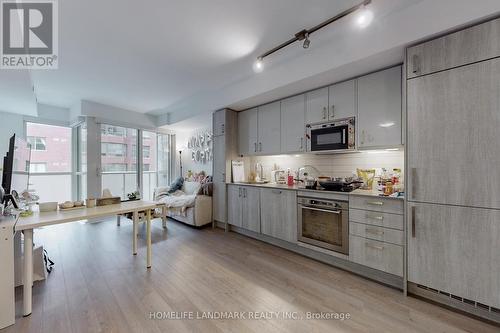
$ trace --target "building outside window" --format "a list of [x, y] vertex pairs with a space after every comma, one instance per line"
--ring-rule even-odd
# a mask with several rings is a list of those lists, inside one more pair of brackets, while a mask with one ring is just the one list
[[46, 149], [46, 139], [45, 137], [41, 137], [29, 136], [27, 138], [28, 143], [30, 143], [32, 150], [41, 151], [45, 151]]
[[29, 172], [32, 173], [43, 173], [47, 172], [47, 163], [43, 162], [31, 162], [29, 168]]
[[127, 171], [127, 165], [124, 163], [108, 163], [104, 165], [103, 166], [103, 172], [116, 172]]
[[102, 143], [101, 146], [101, 155], [104, 156], [117, 156], [119, 157], [126, 156], [127, 152], [127, 146], [126, 144], [118, 143]]
[[114, 136], [125, 137], [126, 135], [126, 128], [121, 127], [117, 126], [107, 125], [103, 124], [102, 126], [101, 124], [101, 134], [105, 136], [105, 135]]

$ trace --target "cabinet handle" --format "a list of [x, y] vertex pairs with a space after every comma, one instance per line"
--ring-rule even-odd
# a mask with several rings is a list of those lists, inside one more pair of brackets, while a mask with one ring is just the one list
[[327, 119], [327, 108], [325, 107], [323, 107], [323, 118], [321, 119]]
[[384, 247], [382, 246], [377, 246], [367, 242], [365, 244], [366, 247], [371, 248], [378, 250], [384, 250]]
[[283, 193], [282, 192], [281, 190], [272, 190], [272, 193], [279, 194]]
[[334, 105], [332, 105], [331, 108], [331, 117], [330, 115], [331, 119], [334, 119], [335, 115], [334, 117]]
[[411, 206], [411, 232], [412, 238], [415, 238], [416, 236], [416, 217], [415, 206]]
[[379, 220], [381, 221], [385, 218], [382, 216], [374, 215], [366, 214], [365, 217], [369, 219]]
[[415, 53], [412, 57], [412, 63], [413, 67], [412, 71], [414, 74], [418, 74], [420, 71], [420, 60], [418, 55], [416, 54]]
[[301, 137], [300, 140], [300, 150], [303, 150], [303, 137]]
[[243, 196], [242, 195], [242, 188], [239, 188], [239, 197]]
[[411, 182], [410, 187], [411, 185], [411, 198], [414, 199], [415, 199], [416, 195], [416, 189], [415, 182], [417, 178], [417, 168], [411, 168]]
[[380, 201], [366, 201], [367, 204], [372, 205], [379, 206], [383, 206], [384, 204], [384, 202]]
[[379, 230], [375, 229], [371, 229], [367, 227], [366, 226], [365, 231], [366, 233], [378, 235], [383, 235], [384, 233], [384, 231]]
[[365, 140], [365, 130], [362, 130], [361, 133], [361, 144], [364, 144]]
[[259, 146], [259, 151], [262, 152], [262, 144], [260, 141]]
[[225, 130], [225, 124], [221, 124], [221, 134], [224, 134]]
[[248, 196], [246, 194], [248, 193], [246, 191], [248, 190], [245, 188], [243, 188], [243, 197], [245, 198]]

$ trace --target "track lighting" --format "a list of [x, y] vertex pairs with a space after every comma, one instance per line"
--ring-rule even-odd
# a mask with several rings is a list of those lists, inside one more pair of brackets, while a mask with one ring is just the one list
[[264, 68], [263, 59], [268, 56], [289, 45], [297, 41], [303, 41], [303, 48], [308, 49], [310, 45], [309, 35], [322, 28], [350, 14], [360, 10], [359, 14], [356, 18], [356, 22], [360, 28], [364, 28], [370, 24], [373, 19], [373, 13], [368, 9], [366, 9], [366, 5], [370, 4], [372, 0], [365, 0], [360, 3], [321, 23], [310, 29], [304, 29], [296, 33], [294, 37], [259, 56], [253, 66], [254, 71], [258, 73], [262, 72]]
[[263, 71], [264, 67], [263, 60], [262, 62], [262, 57], [259, 57], [255, 62], [253, 65], [253, 68], [254, 72], [259, 73]]
[[307, 32], [305, 35], [305, 39], [303, 43], [303, 48], [305, 49], [309, 48], [310, 42], [309, 37], [308, 39], [309, 35]]

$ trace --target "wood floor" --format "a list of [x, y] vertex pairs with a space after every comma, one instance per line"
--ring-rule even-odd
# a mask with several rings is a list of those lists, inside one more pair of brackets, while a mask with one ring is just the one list
[[[16, 289], [16, 324], [0, 332], [198, 332], [450, 332], [498, 332], [499, 328], [414, 298], [406, 298], [398, 291], [293, 253], [237, 234], [209, 228], [198, 230], [169, 220], [167, 230], [162, 229], [160, 220], [153, 222], [153, 268], [148, 271], [145, 267], [145, 253], [144, 230], [140, 228], [139, 255], [131, 255], [132, 224], [123, 220], [119, 228], [111, 221], [89, 224], [74, 223], [42, 229], [35, 232], [35, 242], [44, 244], [57, 265], [46, 281], [34, 283], [33, 315], [25, 318], [21, 316], [22, 289]], [[194, 319], [190, 320], [162, 319], [150, 319], [150, 312], [192, 312], [195, 317], [204, 313], [242, 312], [246, 319]], [[249, 319], [250, 312], [256, 315], [271, 315], [267, 312], [290, 312], [297, 318], [306, 316], [307, 312], [320, 313], [349, 313], [351, 318], [346, 320], [268, 319]]]

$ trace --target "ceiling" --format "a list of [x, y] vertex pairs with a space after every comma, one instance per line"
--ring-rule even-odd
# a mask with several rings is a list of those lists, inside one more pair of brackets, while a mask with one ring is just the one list
[[[226, 106], [241, 109], [287, 96], [307, 89], [365, 73], [402, 61], [404, 46], [423, 38], [500, 11], [500, 1], [494, 0], [374, 0], [370, 6], [376, 15], [372, 25], [364, 30], [355, 29], [349, 16], [311, 35], [311, 48], [304, 50], [297, 42], [266, 59], [264, 73], [254, 74], [251, 65], [258, 55], [293, 36], [298, 30], [311, 27], [362, 0], [210, 0], [151, 0], [143, 1], [121, 0], [59, 1], [59, 69], [18, 73], [6, 75], [4, 70], [0, 74], [0, 96], [0, 110], [28, 114], [33, 113], [32, 82], [38, 103], [69, 108], [81, 100], [89, 100], [137, 112], [161, 115], [169, 114], [167, 123], [175, 123], [200, 115], [200, 119], [184, 122], [191, 127], [206, 123], [203, 119], [212, 111]], [[11, 85], [13, 74], [22, 84]]]

